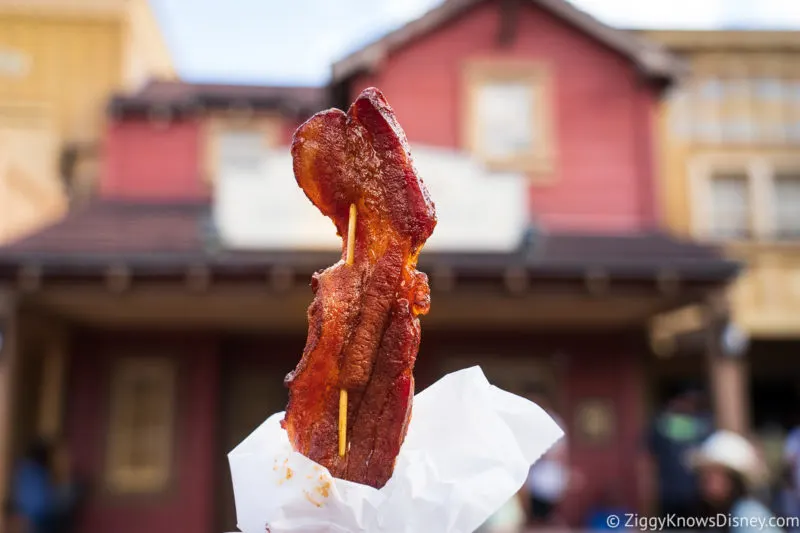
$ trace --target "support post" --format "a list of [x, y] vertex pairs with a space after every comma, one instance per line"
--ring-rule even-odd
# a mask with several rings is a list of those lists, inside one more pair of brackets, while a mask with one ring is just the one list
[[731, 353], [730, 348], [723, 345], [723, 334], [729, 320], [729, 315], [726, 302], [714, 301], [709, 307], [707, 330], [706, 356], [714, 416], [719, 428], [733, 431], [747, 436], [750, 430], [750, 411], [749, 366], [746, 353], [737, 354]]
[[[0, 348], [0, 504], [4, 505], [7, 500], [13, 459], [13, 426], [17, 378], [19, 363], [19, 321], [16, 296], [12, 291], [0, 287], [0, 333], [2, 337]], [[4, 513], [0, 517], [0, 533], [8, 530], [7, 518]]]
[[61, 324], [49, 327], [49, 337], [44, 356], [40, 385], [37, 433], [41, 436], [46, 438], [55, 439], [61, 436], [68, 360], [68, 342], [65, 329]]

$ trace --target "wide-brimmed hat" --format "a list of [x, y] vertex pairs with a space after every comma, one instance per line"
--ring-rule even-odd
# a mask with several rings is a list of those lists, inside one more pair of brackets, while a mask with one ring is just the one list
[[737, 473], [743, 477], [745, 481], [751, 484], [757, 484], [763, 480], [764, 468], [756, 450], [747, 439], [740, 435], [731, 431], [721, 430], [716, 432], [706, 439], [698, 450], [694, 452], [690, 458], [690, 462], [695, 469], [712, 465], [724, 467]]

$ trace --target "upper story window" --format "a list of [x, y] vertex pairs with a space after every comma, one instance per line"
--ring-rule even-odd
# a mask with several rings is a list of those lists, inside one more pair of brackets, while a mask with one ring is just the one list
[[796, 161], [757, 156], [741, 156], [720, 155], [702, 157], [694, 160], [691, 165], [693, 220], [696, 232], [700, 235], [723, 240], [743, 240], [753, 238], [763, 240], [800, 240], [800, 157]]
[[165, 490], [169, 478], [172, 461], [176, 376], [173, 359], [163, 357], [127, 357], [117, 360], [112, 371], [109, 434], [106, 477], [109, 488], [117, 493], [150, 493]]
[[278, 144], [280, 121], [273, 117], [256, 117], [248, 119], [218, 117], [211, 120], [207, 140], [207, 176], [213, 181], [221, 176], [230, 177], [253, 177], [261, 175], [264, 171], [263, 166], [270, 149]]
[[261, 167], [266, 150], [263, 133], [257, 130], [239, 129], [230, 129], [219, 132], [217, 139], [219, 172], [228, 175], [248, 175], [257, 174], [261, 171]]
[[786, 172], [782, 171], [775, 175], [774, 182], [776, 233], [778, 238], [791, 239], [800, 239], [800, 169], [794, 172]]
[[483, 84], [476, 88], [478, 93], [476, 125], [478, 141], [484, 154], [489, 158], [500, 160], [523, 156], [529, 153], [534, 146], [533, 88], [523, 83], [510, 81], [508, 82], [491, 82]]
[[490, 167], [497, 170], [537, 173], [549, 173], [552, 169], [553, 157], [549, 94], [549, 76], [542, 65], [536, 63], [480, 60], [468, 63], [465, 73], [466, 116], [464, 138], [470, 150]]
[[713, 145], [736, 144], [762, 144], [791, 145], [800, 144], [800, 80], [792, 77], [764, 75], [755, 72], [751, 75], [741, 73], [736, 75], [706, 75], [685, 84], [674, 91], [671, 98], [670, 119], [672, 134], [682, 141]]
[[751, 228], [750, 217], [750, 202], [748, 190], [748, 179], [746, 173], [726, 172], [713, 175], [710, 182], [711, 198], [711, 232], [715, 237], [737, 239], [749, 237]]

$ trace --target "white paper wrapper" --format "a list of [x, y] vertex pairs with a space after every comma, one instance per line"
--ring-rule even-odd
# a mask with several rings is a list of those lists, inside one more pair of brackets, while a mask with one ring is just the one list
[[447, 375], [415, 397], [408, 433], [400, 452], [392, 478], [380, 489], [332, 478], [325, 468], [292, 450], [286, 434], [279, 423], [284, 413], [275, 413], [229, 454], [239, 529], [245, 533], [321, 533], [368, 533], [471, 533], [516, 492], [525, 480], [530, 466], [562, 436], [562, 430], [544, 411], [532, 402], [490, 385], [479, 367], [472, 367]]

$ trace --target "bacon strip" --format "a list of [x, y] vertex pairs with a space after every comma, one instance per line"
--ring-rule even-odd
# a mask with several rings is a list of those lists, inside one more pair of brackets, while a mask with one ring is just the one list
[[[308, 311], [309, 331], [306, 346], [297, 368], [285, 378], [291, 395], [283, 424], [295, 449], [328, 468], [334, 476], [381, 488], [390, 477], [408, 425], [414, 388], [413, 369], [420, 341], [419, 314], [426, 314], [430, 303], [427, 277], [415, 269], [418, 253], [436, 225], [435, 208], [413, 166], [406, 138], [386, 100], [377, 89], [366, 89], [346, 112], [333, 109], [317, 114], [296, 131], [292, 145], [295, 176], [301, 188], [322, 213], [332, 219], [342, 240], [342, 260], [312, 278], [315, 297]], [[341, 388], [348, 390], [348, 451], [343, 458], [338, 456], [338, 395]], [[347, 230], [350, 204], [357, 205], [354, 264], [346, 266]]]

